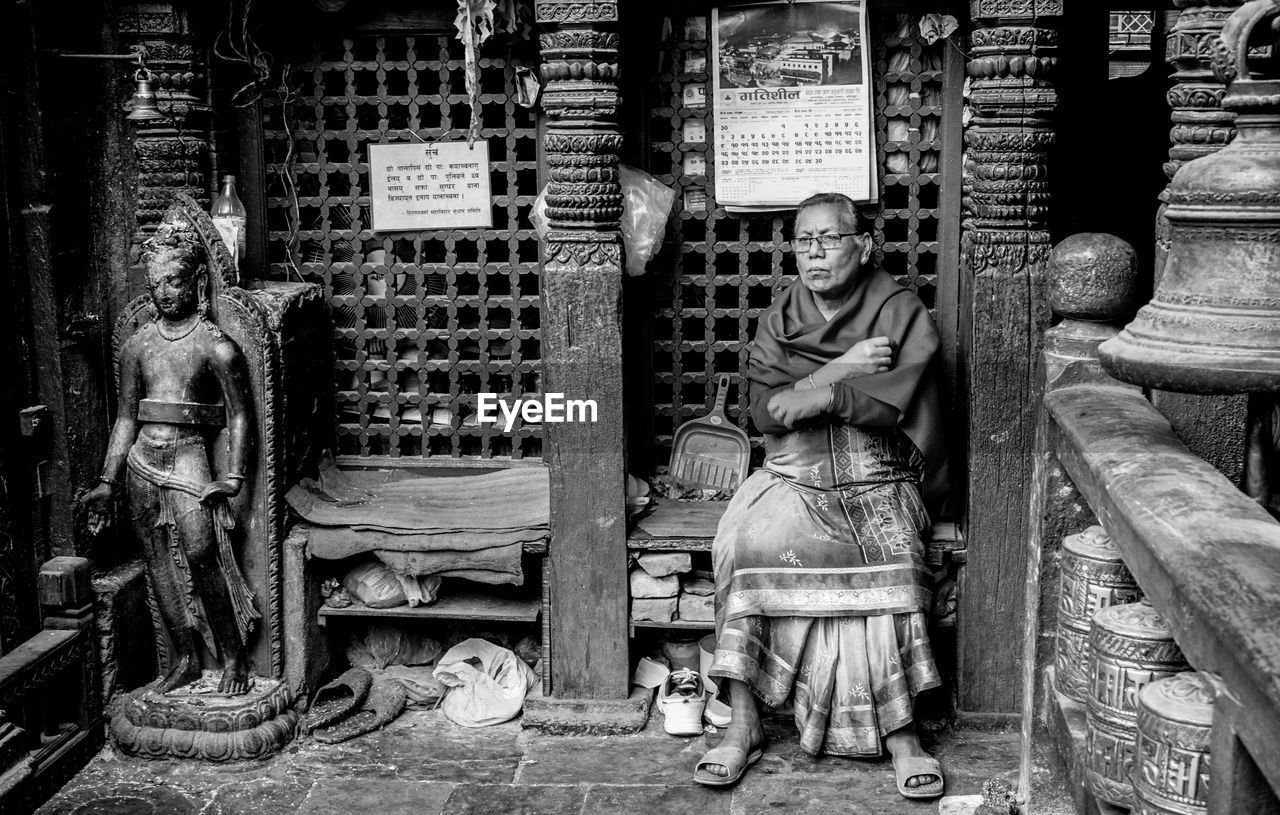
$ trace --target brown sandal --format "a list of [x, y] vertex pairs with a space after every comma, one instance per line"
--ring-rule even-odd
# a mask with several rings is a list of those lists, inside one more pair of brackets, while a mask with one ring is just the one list
[[[944, 779], [939, 760], [930, 756], [914, 756], [893, 760], [897, 789], [902, 796], [909, 799], [930, 799], [940, 797], [944, 790]], [[907, 786], [908, 779], [918, 776], [934, 776], [936, 780], [914, 787]]]
[[[740, 781], [747, 769], [759, 761], [763, 754], [763, 746], [754, 747], [744, 756], [740, 749], [720, 745], [708, 751], [696, 765], [693, 780], [701, 785], [720, 787], [733, 785]], [[706, 765], [715, 765], [722, 766], [729, 770], [730, 774], [726, 776], [713, 775], [703, 769]], [[727, 760], [733, 756], [737, 761]]]

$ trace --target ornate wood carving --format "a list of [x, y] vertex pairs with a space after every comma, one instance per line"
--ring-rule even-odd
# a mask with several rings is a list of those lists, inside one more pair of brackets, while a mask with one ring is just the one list
[[1210, 61], [1225, 20], [1240, 4], [1240, 0], [1173, 0], [1181, 11], [1167, 39], [1166, 59], [1174, 67], [1173, 84], [1166, 97], [1172, 109], [1169, 160], [1163, 167], [1169, 179], [1184, 162], [1216, 152], [1234, 136], [1234, 112], [1222, 110], [1221, 103], [1225, 93], [1225, 84], [1214, 76]]
[[[617, 125], [618, 85], [618, 33], [594, 27], [578, 28], [563, 27], [540, 33], [542, 54], [541, 77], [546, 86], [543, 95], [543, 107], [549, 121], [543, 143], [548, 169], [548, 217], [553, 228], [616, 227], [623, 208], [618, 166], [622, 137]], [[539, 3], [536, 10], [539, 21], [617, 21], [616, 8], [611, 4], [583, 3]]]
[[963, 136], [966, 152], [961, 249], [963, 275], [968, 275], [972, 319], [967, 352], [970, 402], [969, 507], [971, 553], [960, 580], [983, 590], [961, 591], [959, 707], [967, 711], [1012, 713], [1019, 706], [1019, 654], [1001, 644], [1021, 637], [1026, 548], [1036, 404], [1042, 387], [1034, 373], [1048, 316], [1044, 291], [1044, 265], [1050, 251], [1048, 157], [1056, 141], [1051, 118], [1058, 102], [1054, 83], [1062, 0], [971, 0], [970, 121]]
[[[76, 557], [59, 557], [45, 563], [40, 570], [43, 629], [0, 657], [0, 801], [0, 811], [31, 812], [73, 774], [79, 771], [101, 744], [102, 701], [92, 633], [95, 625], [94, 599], [89, 588], [89, 560]], [[57, 760], [49, 760], [49, 750], [57, 749]]]
[[136, 205], [137, 224], [144, 233], [149, 233], [160, 220], [175, 194], [187, 194], [208, 209], [210, 181], [208, 173], [209, 138], [206, 106], [202, 103], [207, 77], [203, 54], [192, 29], [187, 6], [174, 2], [138, 2], [120, 7], [119, 30], [124, 46], [140, 45], [146, 48], [148, 66], [153, 71], [158, 108], [170, 118], [137, 124], [135, 146], [139, 174]]
[[[544, 27], [540, 34], [546, 129], [541, 145], [548, 172], [548, 217], [551, 227], [543, 245], [543, 358], [545, 390], [597, 401], [597, 422], [546, 425], [546, 459], [551, 471], [551, 531], [549, 585], [552, 602], [550, 639], [552, 692], [561, 697], [624, 698], [627, 694], [627, 607], [621, 354], [621, 251], [618, 221], [623, 210], [618, 161], [623, 138], [618, 126], [618, 5], [614, 1], [536, 1], [536, 18]], [[599, 602], [580, 603], [585, 586]]]

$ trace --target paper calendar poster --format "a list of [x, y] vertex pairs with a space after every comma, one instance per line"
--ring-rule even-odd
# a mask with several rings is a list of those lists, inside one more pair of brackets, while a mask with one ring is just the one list
[[488, 144], [478, 139], [471, 147], [462, 142], [371, 144], [368, 148], [372, 231], [420, 231], [465, 228], [487, 228], [492, 226]]
[[715, 194], [718, 203], [732, 210], [791, 208], [814, 192], [842, 192], [856, 201], [874, 201], [877, 195], [874, 140], [872, 127], [865, 1], [829, 2], [822, 0], [775, 2], [712, 10], [712, 51]]

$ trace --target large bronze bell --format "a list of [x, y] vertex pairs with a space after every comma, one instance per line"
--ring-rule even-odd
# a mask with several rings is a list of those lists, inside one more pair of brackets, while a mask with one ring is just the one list
[[1103, 366], [1119, 379], [1151, 388], [1196, 393], [1280, 392], [1280, 77], [1254, 78], [1246, 62], [1253, 31], [1276, 38], [1268, 21], [1280, 17], [1280, 0], [1252, 0], [1233, 13], [1222, 31], [1222, 45], [1214, 59], [1215, 74], [1229, 83], [1222, 107], [1237, 112], [1235, 139], [1219, 152], [1188, 162], [1179, 169], [1165, 194], [1171, 241], [1166, 264], [1154, 296], [1121, 333], [1098, 348]]

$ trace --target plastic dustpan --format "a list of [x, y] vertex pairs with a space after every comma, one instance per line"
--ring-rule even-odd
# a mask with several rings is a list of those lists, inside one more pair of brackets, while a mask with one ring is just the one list
[[685, 422], [675, 432], [669, 471], [671, 476], [681, 485], [687, 488], [701, 488], [734, 491], [746, 477], [749, 468], [750, 446], [747, 434], [728, 419], [725, 409], [730, 379], [728, 374], [718, 374], [714, 408], [705, 416]]

